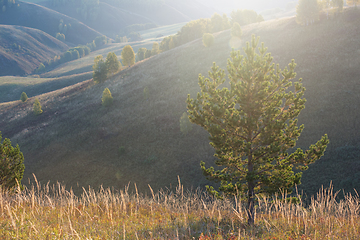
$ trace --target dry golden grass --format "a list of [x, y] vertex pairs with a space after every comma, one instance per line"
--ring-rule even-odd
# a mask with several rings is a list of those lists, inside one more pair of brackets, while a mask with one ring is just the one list
[[15, 194], [0, 190], [0, 231], [1, 239], [358, 239], [360, 232], [360, 201], [358, 196], [347, 195], [345, 199], [339, 202], [335, 201], [336, 194], [331, 189], [320, 189], [316, 199], [312, 199], [311, 203], [305, 207], [303, 203], [291, 204], [279, 198], [269, 199], [258, 195], [256, 211], [256, 225], [251, 227], [246, 224], [246, 212], [243, 200], [234, 198], [222, 201], [213, 198], [207, 194], [200, 191], [184, 191], [183, 187], [180, 182], [175, 191], [162, 191], [154, 192], [149, 185], [151, 195], [143, 195], [137, 191], [136, 184], [133, 192], [129, 192], [129, 185], [123, 190], [117, 191], [101, 188], [98, 192], [91, 188], [83, 189], [81, 196], [76, 196], [72, 190], [68, 191], [59, 183], [52, 186], [40, 184], [35, 177], [35, 182], [29, 187]]

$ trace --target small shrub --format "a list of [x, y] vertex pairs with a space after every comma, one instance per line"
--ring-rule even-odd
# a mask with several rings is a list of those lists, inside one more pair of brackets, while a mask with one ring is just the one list
[[45, 66], [42, 62], [36, 70], [36, 73], [40, 73], [45, 72]]
[[22, 102], [26, 102], [28, 98], [27, 94], [24, 92], [22, 92], [20, 99]]
[[124, 146], [120, 146], [118, 150], [118, 154], [121, 155], [125, 154], [126, 150]]
[[214, 41], [214, 38], [213, 34], [207, 33], [206, 32], [203, 36], [203, 43], [205, 47], [209, 47], [213, 45]]
[[39, 115], [44, 111], [41, 109], [41, 105], [38, 99], [36, 98], [33, 105], [33, 111], [35, 115]]
[[65, 40], [65, 34], [62, 34], [58, 32], [56, 35], [56, 39], [57, 39], [64, 42]]
[[107, 88], [105, 88], [103, 92], [102, 99], [102, 105], [105, 107], [110, 106], [112, 104], [113, 100], [113, 98], [109, 89]]

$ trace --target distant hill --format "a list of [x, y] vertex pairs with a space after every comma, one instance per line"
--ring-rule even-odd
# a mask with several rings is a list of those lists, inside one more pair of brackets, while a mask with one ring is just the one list
[[99, 2], [98, 16], [96, 20], [87, 20], [81, 17], [81, 16], [77, 10], [77, 5], [59, 5], [55, 6], [49, 1], [44, 1], [39, 3], [50, 9], [54, 10], [78, 20], [86, 24], [90, 27], [97, 30], [103, 34], [113, 38], [117, 35], [127, 26], [134, 24], [140, 24], [149, 22], [153, 21], [139, 14], [127, 11], [128, 10], [121, 9], [104, 2]]
[[[303, 189], [312, 194], [320, 188], [322, 184], [327, 187], [332, 179], [335, 188], [348, 187], [360, 188], [357, 178], [360, 167], [360, 161], [357, 149], [359, 148], [360, 114], [358, 108], [360, 101], [359, 67], [360, 63], [358, 34], [360, 30], [360, 13], [351, 9], [338, 17], [305, 27], [297, 25], [294, 17], [248, 25], [243, 28], [243, 36], [241, 40], [232, 39], [230, 31], [216, 33], [213, 47], [204, 48], [201, 38], [138, 63], [101, 84], [95, 84], [91, 81], [83, 82], [68, 88], [38, 96], [45, 112], [39, 116], [34, 116], [31, 111], [34, 98], [30, 98], [25, 104], [19, 101], [0, 104], [0, 129], [3, 135], [19, 145], [24, 154], [26, 166], [24, 184], [33, 172], [41, 182], [59, 181], [73, 187], [90, 185], [94, 187], [102, 184], [120, 189], [129, 182], [136, 182], [141, 192], [148, 188], [148, 184], [157, 189], [176, 184], [178, 175], [186, 188], [204, 186], [207, 182], [200, 172], [199, 161], [204, 161], [209, 165], [214, 165], [213, 149], [209, 145], [208, 134], [200, 127], [194, 126], [192, 131], [186, 135], [180, 131], [179, 119], [186, 110], [186, 98], [188, 93], [195, 98], [198, 91], [198, 74], [207, 75], [214, 61], [224, 69], [232, 47], [242, 49], [251, 38], [251, 34], [256, 34], [272, 54], [274, 61], [284, 68], [293, 58], [297, 64], [297, 77], [301, 77], [306, 88], [305, 96], [307, 100], [306, 107], [300, 115], [299, 123], [306, 125], [297, 147], [307, 148], [327, 132], [330, 140], [326, 155], [308, 170], [303, 177]], [[114, 104], [108, 108], [101, 107], [101, 97], [104, 88], [109, 88], [114, 98]]]
[[46, 33], [36, 29], [26, 27], [18, 26], [0, 25], [0, 76], [11, 75], [21, 75], [28, 74], [38, 67], [40, 63], [51, 59], [62, 52], [67, 50], [69, 46]]
[[169, 25], [177, 23], [187, 22], [196, 19], [210, 17], [216, 10], [210, 8], [203, 4], [193, 1], [188, 0], [180, 1], [166, 1], [162, 4], [157, 3], [151, 4], [151, 1], [142, 6], [136, 3], [130, 4], [125, 4], [120, 1], [112, 0], [103, 0], [105, 1], [100, 1], [97, 10], [96, 8], [97, 14], [96, 20], [82, 17], [77, 8], [80, 7], [80, 2], [71, 4], [63, 4], [53, 5], [51, 1], [44, 1], [39, 4], [77, 19], [83, 22], [92, 28], [110, 37], [114, 37], [122, 31], [125, 27], [133, 24], [154, 23], [160, 25]]
[[0, 14], [0, 24], [9, 25], [15, 25], [28, 27], [38, 29], [49, 34], [54, 37], [58, 31], [59, 33], [59, 26], [61, 19], [64, 24], [71, 25], [66, 32], [66, 42], [74, 45], [85, 44], [94, 40], [98, 36], [103, 35], [79, 21], [75, 19], [42, 6], [36, 4], [18, 1], [20, 6], [9, 8]]

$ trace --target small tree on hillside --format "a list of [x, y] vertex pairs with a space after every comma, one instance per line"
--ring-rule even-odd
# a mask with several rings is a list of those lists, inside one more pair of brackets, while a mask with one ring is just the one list
[[152, 47], [151, 54], [152, 56], [156, 55], [160, 53], [159, 44], [156, 42], [154, 42]]
[[94, 60], [93, 71], [93, 80], [97, 83], [99, 83], [105, 81], [107, 77], [107, 67], [105, 62], [104, 61], [102, 56], [101, 55], [97, 55]]
[[209, 33], [205, 33], [203, 36], [203, 44], [205, 47], [209, 47], [213, 45], [214, 41], [214, 37], [213, 34]]
[[113, 102], [113, 98], [109, 89], [107, 88], [105, 88], [103, 92], [102, 99], [102, 105], [105, 107], [110, 106]]
[[131, 46], [130, 45], [126, 45], [123, 49], [121, 53], [122, 62], [124, 66], [130, 66], [134, 64], [135, 62], [135, 54]]
[[64, 42], [65, 40], [65, 34], [57, 33], [56, 35], [56, 39], [57, 39]]
[[234, 38], [235, 37], [241, 38], [242, 34], [242, 31], [239, 23], [235, 22], [234, 22], [232, 27], [231, 30], [231, 34]]
[[45, 72], [45, 65], [42, 63], [40, 63], [39, 67], [34, 71], [37, 73], [41, 73]]
[[28, 98], [27, 94], [24, 92], [22, 92], [20, 99], [22, 102], [26, 102]]
[[[201, 91], [193, 101], [188, 95], [187, 104], [190, 121], [201, 126], [209, 132], [211, 144], [215, 149], [218, 160], [214, 163], [222, 169], [216, 170], [212, 167], [206, 169], [204, 161], [200, 164], [205, 176], [210, 180], [218, 181], [222, 184], [218, 190], [228, 195], [239, 195], [248, 199], [248, 224], [254, 225], [254, 214], [255, 194], [260, 193], [270, 195], [283, 192], [291, 193], [295, 185], [300, 183], [302, 172], [307, 169], [308, 165], [316, 161], [323, 155], [329, 140], [326, 135], [319, 141], [305, 152], [301, 149], [293, 150], [304, 126], [297, 127], [297, 117], [305, 106], [305, 101], [303, 97], [305, 89], [300, 82], [295, 82], [293, 92], [288, 89], [292, 84], [291, 80], [296, 76], [294, 69], [296, 65], [293, 61], [282, 71], [272, 63], [271, 53], [265, 54], [267, 49], [262, 45], [257, 54], [256, 50], [259, 40], [253, 36], [251, 44], [247, 43], [244, 56], [240, 55], [240, 51], [232, 51], [227, 68], [229, 73], [230, 89], [218, 87], [225, 82], [225, 72], [214, 64], [211, 72], [209, 72], [210, 79], [199, 76], [199, 83]], [[207, 186], [208, 191], [218, 197], [223, 197], [212, 187]]]
[[40, 115], [43, 111], [41, 107], [41, 105], [38, 99], [36, 97], [33, 105], [33, 113], [36, 115]]
[[152, 57], [151, 56], [151, 50], [147, 49], [145, 53], [145, 59], [148, 58]]
[[220, 14], [216, 13], [214, 13], [211, 18], [211, 31], [215, 33], [216, 32], [222, 31], [224, 28], [223, 24], [224, 26], [223, 18]]
[[147, 49], [145, 48], [139, 48], [137, 54], [137, 61], [141, 61], [145, 59], [145, 53]]
[[117, 72], [121, 68], [121, 64], [116, 55], [114, 52], [109, 52], [111, 53], [108, 53], [105, 64], [106, 64], [107, 72], [111, 74], [112, 75]]
[[3, 188], [8, 189], [12, 189], [18, 186], [21, 188], [21, 180], [22, 180], [25, 167], [23, 161], [24, 163], [24, 158], [22, 153], [18, 145], [14, 148], [11, 144], [10, 139], [5, 138], [2, 143], [2, 136], [0, 131], [0, 184]]
[[299, 0], [299, 2], [296, 9], [296, 22], [302, 25], [308, 25], [313, 23], [319, 19], [319, 9], [320, 11], [319, 5], [317, 0]]

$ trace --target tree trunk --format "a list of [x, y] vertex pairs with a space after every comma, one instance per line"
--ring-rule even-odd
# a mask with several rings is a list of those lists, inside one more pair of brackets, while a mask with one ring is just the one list
[[249, 181], [248, 184], [248, 217], [248, 224], [250, 225], [254, 225], [254, 206], [254, 183], [253, 181]]
[[[250, 225], [254, 225], [254, 188], [255, 186], [254, 181], [252, 178], [249, 182], [248, 180], [248, 210], [247, 208], [248, 216], [248, 224]], [[250, 154], [248, 157], [248, 174], [251, 174], [252, 176], [253, 170], [252, 155], [251, 151]]]

